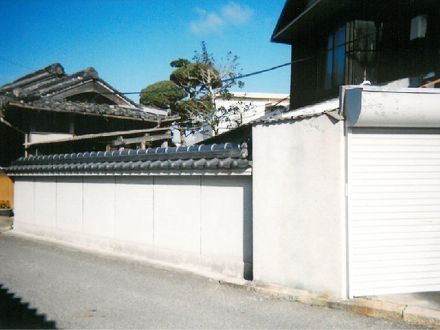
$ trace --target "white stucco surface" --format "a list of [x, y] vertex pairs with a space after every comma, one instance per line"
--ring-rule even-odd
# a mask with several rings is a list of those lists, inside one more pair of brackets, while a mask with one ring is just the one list
[[134, 181], [132, 178], [116, 177], [115, 198], [115, 215], [114, 234], [116, 239], [136, 243], [148, 245], [153, 245], [154, 233], [153, 229], [154, 223], [154, 216], [153, 177], [141, 177]]
[[56, 226], [56, 215], [57, 211], [56, 206], [56, 183], [50, 179], [44, 178], [44, 179], [36, 181], [34, 188], [35, 193], [34, 198], [34, 221], [36, 225], [44, 227], [52, 228]]
[[254, 280], [268, 282], [328, 294], [339, 297], [346, 297], [346, 232], [345, 209], [345, 158], [344, 154], [345, 146], [342, 122], [335, 122], [325, 115], [297, 121], [288, 121], [267, 125], [260, 124], [253, 127], [253, 180]]
[[17, 178], [15, 192], [16, 204], [14, 224], [14, 230], [19, 233], [24, 233], [67, 242], [75, 245], [127, 254], [175, 264], [179, 266], [199, 267], [205, 270], [217, 272], [242, 278], [246, 265], [252, 262], [251, 244], [252, 237], [251, 180], [250, 176], [212, 177], [191, 176], [183, 177], [53, 177]]
[[[231, 267], [229, 260], [242, 260], [248, 264], [252, 264], [252, 202], [251, 181], [246, 177], [235, 177], [228, 180], [220, 181], [216, 178], [212, 177], [202, 177], [201, 194], [201, 250], [202, 258], [208, 262], [214, 259], [219, 267]], [[244, 219], [240, 227], [237, 226], [237, 219]], [[218, 251], [218, 246], [222, 246], [222, 250]], [[237, 242], [243, 242], [243, 244], [237, 244]], [[228, 193], [224, 194], [226, 188]], [[237, 263], [234, 267], [238, 267]]]
[[83, 228], [84, 232], [90, 235], [107, 237], [111, 238], [114, 234], [115, 208], [115, 178], [99, 177], [88, 177], [83, 179]]
[[200, 220], [201, 196], [200, 177], [180, 177], [176, 178], [164, 177], [159, 177], [155, 179], [155, 197], [154, 201], [155, 215], [155, 240], [159, 246], [169, 249], [177, 249], [186, 252], [190, 252], [200, 254]]
[[82, 181], [74, 178], [65, 177], [58, 180], [56, 185], [57, 191], [56, 195], [57, 217], [57, 228], [64, 231], [81, 232], [83, 223], [82, 215], [83, 217]]
[[34, 180], [31, 178], [16, 178], [14, 188], [14, 192], [15, 196], [20, 196], [20, 198], [14, 201], [14, 210], [15, 218], [19, 218], [21, 220], [13, 225], [16, 229], [21, 224], [34, 224]]

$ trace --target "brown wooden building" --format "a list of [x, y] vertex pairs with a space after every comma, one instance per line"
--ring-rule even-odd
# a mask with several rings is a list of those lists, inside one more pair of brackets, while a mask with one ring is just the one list
[[41, 154], [105, 150], [111, 148], [156, 146], [172, 137], [166, 128], [179, 117], [171, 117], [164, 111], [139, 105], [122, 94], [99, 77], [95, 69], [90, 68], [68, 75], [60, 64], [53, 64], [18, 79], [11, 83], [0, 87], [0, 166], [8, 166], [11, 161], [26, 153]]
[[292, 45], [291, 107], [296, 108], [336, 96], [340, 85], [359, 84], [368, 79], [373, 84], [381, 85], [400, 80], [400, 87], [418, 87], [433, 81], [430, 87], [438, 86], [440, 75], [440, 1], [435, 0], [287, 0], [272, 36], [272, 41]]

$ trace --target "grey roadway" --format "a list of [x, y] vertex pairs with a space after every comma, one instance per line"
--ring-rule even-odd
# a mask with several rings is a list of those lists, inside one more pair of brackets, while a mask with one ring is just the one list
[[405, 324], [367, 317], [343, 311], [311, 306], [276, 299], [219, 283], [213, 280], [188, 273], [161, 268], [137, 261], [86, 252], [55, 244], [22, 238], [9, 234], [0, 234], [0, 285], [46, 316], [50, 320], [55, 321], [57, 327], [66, 328], [323, 328], [411, 328]]

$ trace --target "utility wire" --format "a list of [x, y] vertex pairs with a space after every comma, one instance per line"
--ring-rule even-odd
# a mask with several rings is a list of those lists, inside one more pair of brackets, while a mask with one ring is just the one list
[[227, 82], [241, 79], [256, 75], [271, 71], [287, 66], [292, 64], [292, 62], [288, 62], [283, 64], [266, 69], [257, 71], [251, 73], [240, 75], [236, 77], [222, 80], [222, 82]]
[[[242, 79], [261, 74], [275, 70], [284, 67], [291, 65], [295, 63], [302, 62], [312, 59], [314, 57], [303, 58], [299, 59], [279, 65], [275, 66], [265, 69], [245, 74], [239, 75], [235, 77], [221, 80], [222, 83], [229, 82]], [[141, 93], [141, 91], [132, 91], [128, 92], [102, 92], [98, 94], [102, 95], [106, 95], [111, 94], [116, 95], [120, 94], [127, 95], [136, 95]], [[20, 67], [30, 69], [19, 64], [0, 57], [0, 60], [13, 64]], [[173, 89], [166, 89], [162, 90], [158, 90], [154, 92], [158, 94], [163, 93], [169, 91], [173, 91]]]
[[[257, 71], [246, 74], [235, 76], [237, 77], [224, 79], [220, 82], [228, 82], [236, 80], [238, 80], [252, 76], [257, 75], [271, 71], [284, 67], [291, 65], [295, 63], [306, 61], [314, 57], [306, 57], [308, 58], [304, 58], [296, 60], [272, 67], [270, 68]], [[120, 94], [128, 95], [132, 95], [139, 94], [142, 92], [120, 92]], [[163, 89], [165, 90], [160, 90], [154, 92], [158, 93], [162, 93], [168, 91], [168, 90]], [[102, 94], [116, 94], [113, 92], [102, 92], [104, 93], [99, 93]], [[172, 90], [170, 89], [169, 89], [170, 92]]]

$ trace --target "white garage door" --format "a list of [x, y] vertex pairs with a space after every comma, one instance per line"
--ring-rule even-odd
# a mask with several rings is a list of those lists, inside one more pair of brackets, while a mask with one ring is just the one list
[[350, 296], [354, 296], [431, 291], [440, 291], [440, 132], [400, 130], [368, 130], [354, 129], [348, 137], [348, 195], [349, 251], [349, 284]]

